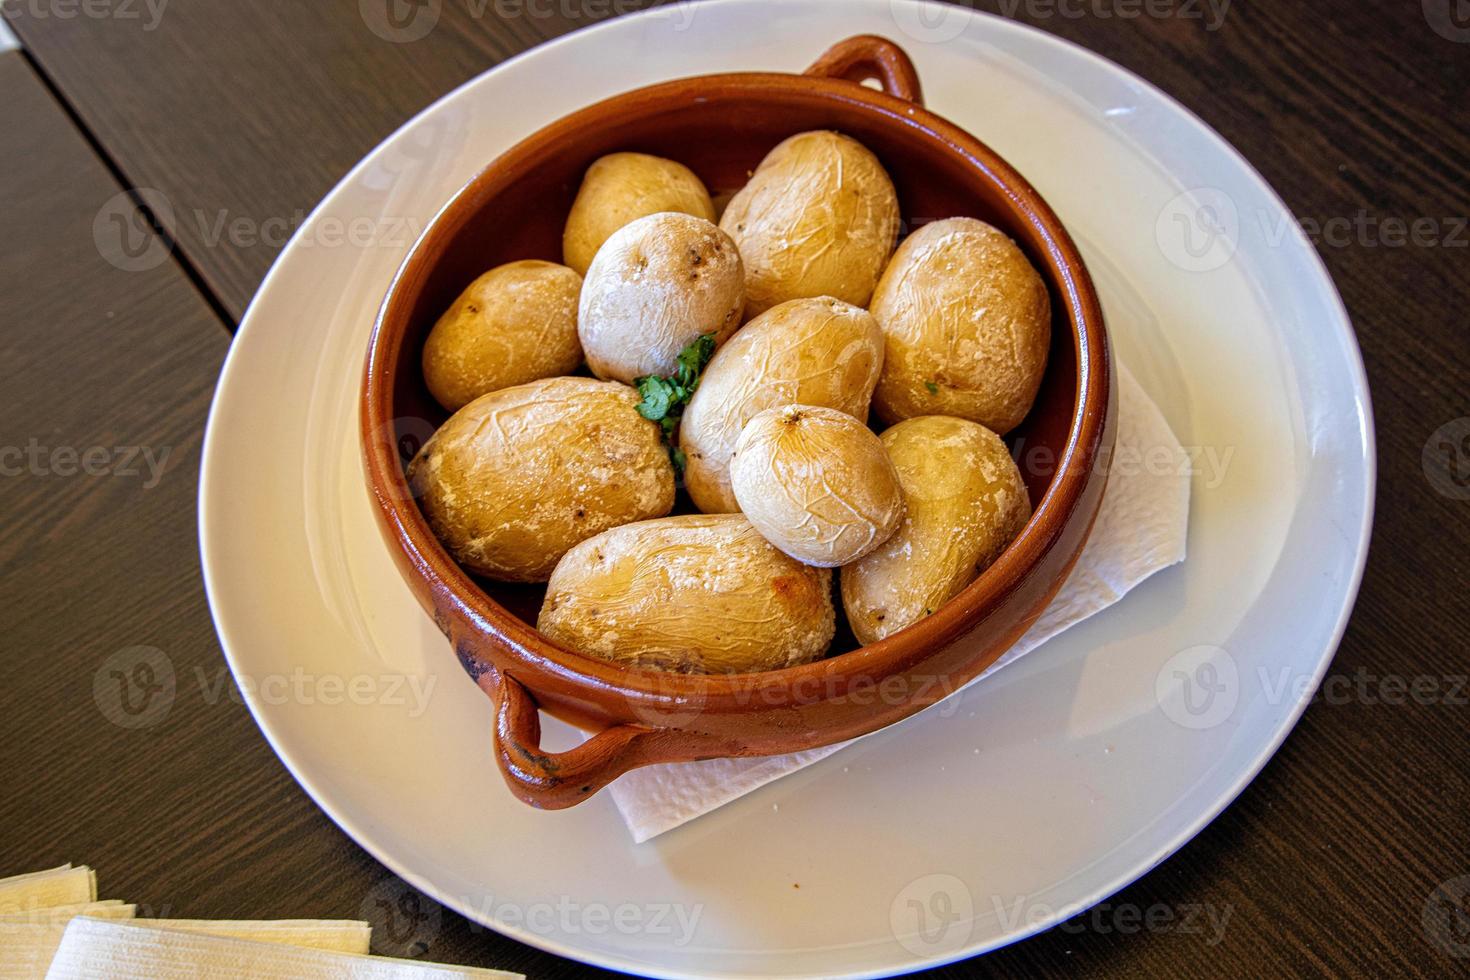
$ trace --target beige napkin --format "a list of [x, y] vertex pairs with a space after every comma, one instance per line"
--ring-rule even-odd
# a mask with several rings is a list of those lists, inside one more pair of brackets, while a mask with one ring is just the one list
[[40, 980], [44, 978], [69, 922], [79, 914], [108, 919], [132, 919], [136, 906], [119, 902], [97, 902], [46, 908], [0, 916], [0, 980]]
[[364, 955], [370, 951], [372, 925], [362, 921], [302, 920], [210, 920], [134, 919], [133, 924], [147, 928], [164, 929], [337, 952]]
[[96, 875], [89, 867], [75, 867], [68, 864], [57, 868], [0, 879], [0, 913], [13, 913], [54, 906], [95, 902], [97, 897]]
[[70, 921], [46, 978], [50, 980], [220, 980], [248, 977], [254, 980], [298, 980], [317, 977], [338, 980], [456, 980], [460, 978], [499, 978], [521, 980], [518, 974], [350, 954], [116, 921], [79, 917]]
[[[1119, 365], [1119, 427], [1108, 491], [1092, 534], [1069, 579], [1040, 619], [1001, 659], [972, 683], [977, 683], [1040, 646], [1049, 639], [1117, 602], [1130, 590], [1157, 571], [1184, 560], [1190, 489], [1190, 461], [1157, 407], [1126, 369]], [[852, 743], [848, 742], [788, 755], [753, 759], [727, 759], [647, 767], [622, 776], [609, 790], [636, 842], [643, 842], [732, 801], [768, 783], [814, 763]]]
[[114, 900], [96, 902], [96, 875], [90, 868], [66, 866], [0, 880], [0, 980], [39, 980], [46, 977], [105, 977], [110, 980], [230, 977], [321, 977], [378, 980], [466, 977], [518, 977], [514, 974], [370, 957], [371, 927], [367, 922], [303, 920], [258, 921], [133, 919], [137, 907]]

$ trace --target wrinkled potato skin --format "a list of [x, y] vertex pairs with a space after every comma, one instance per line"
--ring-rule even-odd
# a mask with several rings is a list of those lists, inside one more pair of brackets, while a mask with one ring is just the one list
[[577, 310], [583, 278], [569, 268], [547, 262], [531, 260], [508, 263], [491, 270], [474, 281], [436, 323], [424, 345], [421, 368], [432, 396], [451, 413], [484, 394], [541, 379], [569, 374], [581, 366], [583, 355], [577, 332]]
[[951, 417], [927, 416], [900, 422], [880, 437], [897, 472], [906, 497], [907, 513], [897, 533], [875, 551], [840, 571], [841, 596], [848, 621], [860, 643], [871, 644], [915, 623], [955, 596], [992, 564], [1023, 529], [1032, 512], [1026, 488], [1005, 444], [996, 434], [976, 423]]
[[888, 423], [929, 414], [966, 417], [1004, 436], [1027, 416], [1039, 389], [1049, 353], [1051, 310], [1046, 284], [1022, 252], [1004, 233], [976, 219], [956, 218], [930, 223], [911, 235], [898, 250], [874, 293], [871, 309], [885, 333], [885, 368], [875, 396], [874, 409]]
[[882, 368], [882, 337], [874, 317], [858, 308], [827, 297], [792, 301], [772, 309], [744, 326], [712, 359], [684, 416], [679, 439], [687, 458], [685, 481], [695, 505], [705, 513], [736, 513], [740, 508], [730, 485], [729, 461], [745, 423], [764, 410], [794, 403], [833, 408], [866, 422], [871, 396]]
[[453, 415], [426, 443], [408, 467], [408, 481], [437, 538], [463, 566], [476, 573], [502, 581], [545, 582], [560, 559], [571, 547], [611, 527], [668, 514], [674, 503], [674, 474], [657, 425], [637, 415], [638, 394], [626, 386], [583, 378], [558, 378], [534, 382], [482, 396]]
[[745, 517], [738, 515], [690, 515], [619, 526], [569, 550], [552, 575], [537, 626], [552, 641], [582, 654], [622, 665], [689, 673], [740, 673], [766, 671], [810, 662], [824, 655], [836, 630], [829, 571], [803, 566], [769, 544]]
[[658, 157], [635, 153], [615, 153], [599, 159], [588, 169], [572, 208], [564, 231], [563, 248], [565, 264], [584, 277], [597, 252], [611, 235], [634, 220], [659, 212], [679, 212], [715, 222], [716, 212], [707, 189], [695, 174], [682, 164]]
[[764, 536], [789, 556], [816, 567], [837, 567], [853, 562], [880, 546], [898, 530], [906, 510], [898, 476], [880, 439], [853, 416], [831, 409], [796, 405], [760, 412], [744, 428], [731, 464], [732, 487], [744, 513]]
[[703, 334], [714, 333], [716, 344], [723, 343], [741, 324], [744, 305], [744, 274], [741, 258], [732, 239], [711, 222], [683, 214], [663, 213], [641, 218], [616, 232], [601, 249], [588, 272], [580, 299], [577, 330], [590, 368], [599, 378], [632, 384], [642, 376], [675, 374], [679, 352]]
[[859, 142], [835, 132], [817, 131], [794, 135], [772, 150], [725, 210], [719, 223], [735, 240], [746, 263], [748, 316], [754, 316], [791, 299], [830, 296], [860, 306], [866, 306], [895, 246], [900, 224], [899, 205], [893, 183], [877, 158]]

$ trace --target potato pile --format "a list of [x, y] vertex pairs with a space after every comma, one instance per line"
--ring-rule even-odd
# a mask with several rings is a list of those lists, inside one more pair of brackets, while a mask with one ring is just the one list
[[[433, 327], [423, 347], [422, 367], [428, 391], [451, 415], [408, 466], [408, 481], [436, 536], [467, 570], [493, 580], [548, 583], [537, 628], [565, 648], [626, 666], [680, 672], [749, 673], [808, 663], [826, 655], [836, 632], [835, 592], [858, 641], [876, 643], [933, 613], [989, 567], [1021, 532], [1032, 514], [1027, 489], [1002, 437], [1027, 417], [1046, 369], [1051, 321], [1050, 296], [1036, 268], [1002, 231], [971, 217], [924, 223], [899, 246], [900, 212], [894, 185], [875, 154], [847, 135], [819, 131], [794, 135], [772, 150], [720, 215], [700, 178], [675, 160], [617, 152], [590, 165], [565, 227], [562, 264], [521, 260], [489, 270], [472, 283]], [[697, 513], [673, 516], [680, 478]], [[870, 410], [889, 426], [879, 434], [869, 427]]]

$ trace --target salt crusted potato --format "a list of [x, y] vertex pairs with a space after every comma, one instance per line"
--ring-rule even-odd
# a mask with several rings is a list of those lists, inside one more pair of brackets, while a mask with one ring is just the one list
[[907, 513], [897, 533], [869, 555], [842, 569], [839, 575], [844, 611], [855, 635], [862, 644], [874, 643], [920, 620], [960, 592], [993, 563], [1022, 530], [1032, 514], [1024, 481], [1002, 439], [979, 424], [953, 417], [929, 416], [904, 421], [884, 432], [881, 439], [896, 470], [906, 499]]
[[641, 376], [675, 374], [679, 353], [702, 335], [714, 333], [716, 345], [722, 343], [740, 326], [744, 304], [744, 275], [742, 261], [733, 241], [712, 222], [684, 214], [660, 213], [636, 220], [613, 234], [598, 253], [588, 271], [580, 299], [578, 330], [589, 368], [600, 378], [633, 384]]
[[685, 413], [680, 430], [680, 444], [686, 458], [685, 482], [695, 505], [705, 513], [731, 513], [740, 509], [730, 484], [729, 461], [744, 425], [763, 410], [793, 403], [833, 408], [866, 422], [870, 399], [882, 366], [882, 337], [874, 318], [864, 310], [828, 297], [787, 302], [750, 321], [713, 357]]
[[763, 535], [786, 554], [818, 568], [847, 565], [872, 551], [896, 533], [906, 511], [898, 476], [879, 438], [851, 415], [828, 408], [792, 405], [759, 413], [744, 428], [731, 463], [731, 484], [742, 511]]
[[677, 212], [715, 221], [716, 212], [709, 193], [697, 176], [682, 164], [654, 156], [636, 153], [613, 153], [594, 162], [585, 175], [564, 229], [563, 250], [565, 264], [584, 276], [597, 252], [611, 235], [634, 220], [659, 212]]
[[955, 218], [930, 223], [911, 235], [899, 248], [874, 292], [871, 310], [885, 334], [885, 364], [874, 402], [875, 411], [887, 422], [933, 414], [971, 419], [1004, 436], [1028, 414], [1041, 384], [1049, 353], [1051, 310], [1047, 289], [1040, 275], [1013, 241], [996, 228], [973, 218]]
[[499, 581], [545, 582], [562, 556], [576, 544], [614, 526], [668, 514], [674, 504], [674, 475], [658, 426], [637, 414], [638, 393], [626, 386], [584, 378], [554, 378], [502, 390], [481, 397], [458, 411], [426, 442], [407, 470], [408, 481], [436, 536], [462, 565], [474, 572]]
[[829, 296], [865, 307], [894, 248], [900, 225], [898, 198], [891, 180], [876, 157], [857, 141], [833, 131], [802, 132], [781, 143], [766, 156], [745, 187], [734, 196], [719, 223], [735, 240], [746, 264], [747, 315], [754, 316], [791, 299]]
[[547, 262], [531, 260], [503, 264], [476, 279], [434, 325], [423, 347], [422, 370], [431, 395], [451, 413], [485, 393], [541, 379], [569, 374], [578, 368], [583, 358], [576, 322], [582, 279], [573, 269]]
[[805, 664], [824, 655], [836, 631], [829, 571], [806, 566], [777, 551], [742, 515], [689, 515], [624, 525], [581, 543], [569, 551], [553, 572], [538, 620], [538, 629], [553, 641], [582, 654], [626, 666], [691, 673], [747, 673]]

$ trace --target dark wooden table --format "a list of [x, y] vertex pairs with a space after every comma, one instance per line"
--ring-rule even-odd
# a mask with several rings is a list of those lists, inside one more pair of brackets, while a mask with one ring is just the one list
[[[0, 875], [76, 860], [101, 868], [103, 889], [165, 915], [354, 917], [397, 884], [319, 811], [283, 770], [242, 706], [182, 698], [162, 724], [131, 729], [111, 723], [106, 680], [114, 655], [138, 646], [165, 650], [178, 671], [217, 677], [224, 666], [200, 584], [194, 514], [202, 424], [230, 334], [279, 247], [273, 241], [212, 237], [188, 221], [161, 240], [135, 206], [162, 195], [178, 213], [293, 222], [382, 137], [450, 87], [539, 42], [640, 4], [626, 0], [472, 4], [445, 0], [439, 26], [415, 43], [389, 43], [369, 30], [357, 0], [11, 0], [4, 10], [24, 49], [0, 53], [0, 192], [6, 233], [0, 247], [0, 489], [0, 622], [4, 659]], [[1322, 0], [1232, 5], [1215, 31], [1205, 0], [1162, 4], [1169, 16], [1105, 16], [1145, 8], [1129, 0], [980, 3], [1082, 44], [1150, 79], [1198, 113], [1252, 160], [1309, 228], [1346, 230], [1318, 241], [1358, 328], [1376, 403], [1380, 472], [1376, 532], [1364, 586], [1328, 689], [1258, 780], [1210, 827], [1171, 860], [1099, 908], [1041, 936], [940, 975], [1464, 975], [1470, 972], [1470, 623], [1470, 492], [1470, 444], [1424, 453], [1436, 430], [1470, 411], [1470, 19], [1461, 0]], [[416, 954], [552, 977], [590, 971], [444, 915]], [[1190, 909], [1229, 916], [1222, 936], [1180, 926]], [[1392, 233], [1427, 218], [1434, 241]]]

